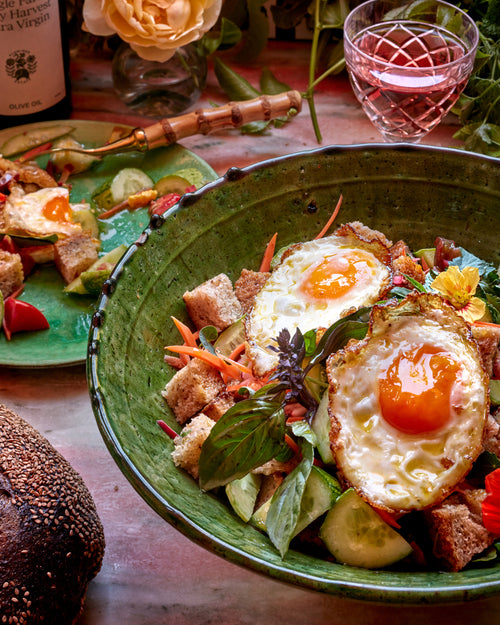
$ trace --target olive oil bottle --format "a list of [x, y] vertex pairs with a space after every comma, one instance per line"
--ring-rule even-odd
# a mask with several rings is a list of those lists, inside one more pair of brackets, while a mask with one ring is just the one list
[[0, 0], [0, 129], [27, 123], [68, 118], [71, 111], [71, 103], [66, 13], [64, 0]]

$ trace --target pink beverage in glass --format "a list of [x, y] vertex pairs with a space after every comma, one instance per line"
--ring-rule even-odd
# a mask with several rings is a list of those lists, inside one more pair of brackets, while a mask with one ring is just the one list
[[[345, 29], [350, 29], [345, 37], [345, 56], [354, 93], [372, 122], [389, 141], [418, 141], [438, 124], [455, 103], [466, 84], [472, 70], [477, 40], [474, 36], [476, 29], [472, 21], [455, 7], [439, 1], [430, 4], [443, 5], [451, 9], [453, 32], [434, 22], [439, 20], [439, 11], [423, 16], [427, 21], [398, 17], [405, 14], [400, 6], [394, 14], [394, 3], [378, 0], [371, 0], [354, 10], [346, 20]], [[366, 9], [370, 15], [355, 22], [356, 12], [362, 13]], [[470, 36], [466, 37], [461, 25], [464, 20], [470, 22], [469, 29], [465, 29]]]

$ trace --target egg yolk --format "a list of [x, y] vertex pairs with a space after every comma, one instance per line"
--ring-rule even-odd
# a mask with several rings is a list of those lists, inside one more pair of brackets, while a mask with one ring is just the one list
[[55, 196], [48, 201], [44, 206], [42, 210], [42, 214], [46, 219], [57, 222], [72, 222], [71, 211], [68, 198], [63, 196]]
[[460, 374], [460, 364], [448, 353], [434, 346], [422, 345], [418, 349], [402, 351], [395, 356], [379, 376], [379, 400], [384, 419], [399, 431], [411, 434], [417, 434], [437, 430], [446, 424], [450, 418], [452, 390]]
[[325, 257], [320, 261], [312, 266], [305, 274], [299, 286], [299, 290], [307, 299], [324, 300], [334, 300], [346, 295], [351, 289], [370, 280], [376, 259], [370, 254], [362, 250], [349, 250], [344, 253], [340, 252]]

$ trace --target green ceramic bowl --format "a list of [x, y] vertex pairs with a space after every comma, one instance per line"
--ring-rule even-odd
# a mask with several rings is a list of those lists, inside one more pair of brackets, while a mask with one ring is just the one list
[[415, 249], [432, 246], [437, 235], [443, 235], [497, 265], [500, 261], [500, 161], [454, 150], [396, 145], [363, 145], [351, 147], [329, 147], [270, 160], [241, 170], [231, 168], [223, 178], [186, 197], [162, 219], [150, 223], [140, 242], [132, 246], [116, 269], [98, 303], [89, 339], [88, 376], [93, 408], [105, 442], [126, 477], [155, 511], [195, 542], [233, 562], [282, 581], [339, 596], [388, 603], [419, 604], [466, 601], [500, 593], [500, 564], [456, 573], [409, 573], [365, 570], [334, 564], [292, 550], [282, 560], [265, 535], [240, 521], [221, 498], [200, 492], [194, 480], [173, 465], [169, 455], [174, 445], [155, 423], [160, 418], [179, 430], [160, 393], [173, 372], [163, 361], [164, 346], [179, 340], [169, 316], [187, 319], [181, 294], [222, 271], [236, 280], [242, 267], [257, 269], [267, 242], [276, 231], [279, 245], [314, 237], [327, 220], [341, 193], [344, 199], [338, 223], [359, 220], [388, 234], [394, 241], [403, 238]]

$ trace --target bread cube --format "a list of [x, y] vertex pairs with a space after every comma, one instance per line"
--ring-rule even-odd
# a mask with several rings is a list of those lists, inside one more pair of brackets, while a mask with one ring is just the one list
[[218, 331], [222, 331], [242, 316], [243, 312], [241, 305], [235, 295], [232, 284], [228, 276], [224, 274], [219, 275], [203, 283], [191, 291], [185, 292], [183, 296], [188, 312], [198, 330], [209, 325], [216, 327]]
[[185, 426], [180, 436], [177, 436], [174, 440], [175, 449], [172, 453], [172, 458], [175, 465], [187, 471], [196, 479], [199, 477], [199, 460], [201, 453], [201, 447], [208, 436], [215, 422], [204, 414], [200, 413], [192, 419], [190, 423]]
[[8, 297], [12, 293], [23, 284], [24, 279], [24, 275], [22, 263], [20, 255], [15, 253], [11, 253], [6, 251], [0, 250], [0, 290], [4, 299]]
[[85, 231], [57, 241], [54, 245], [54, 258], [57, 269], [67, 285], [71, 282], [98, 260], [98, 255], [96, 247], [96, 243], [90, 232]]
[[178, 423], [183, 424], [190, 418], [200, 411], [224, 389], [224, 383], [219, 372], [210, 365], [197, 358], [193, 358], [186, 366], [179, 370], [167, 384], [162, 394], [173, 412]]

